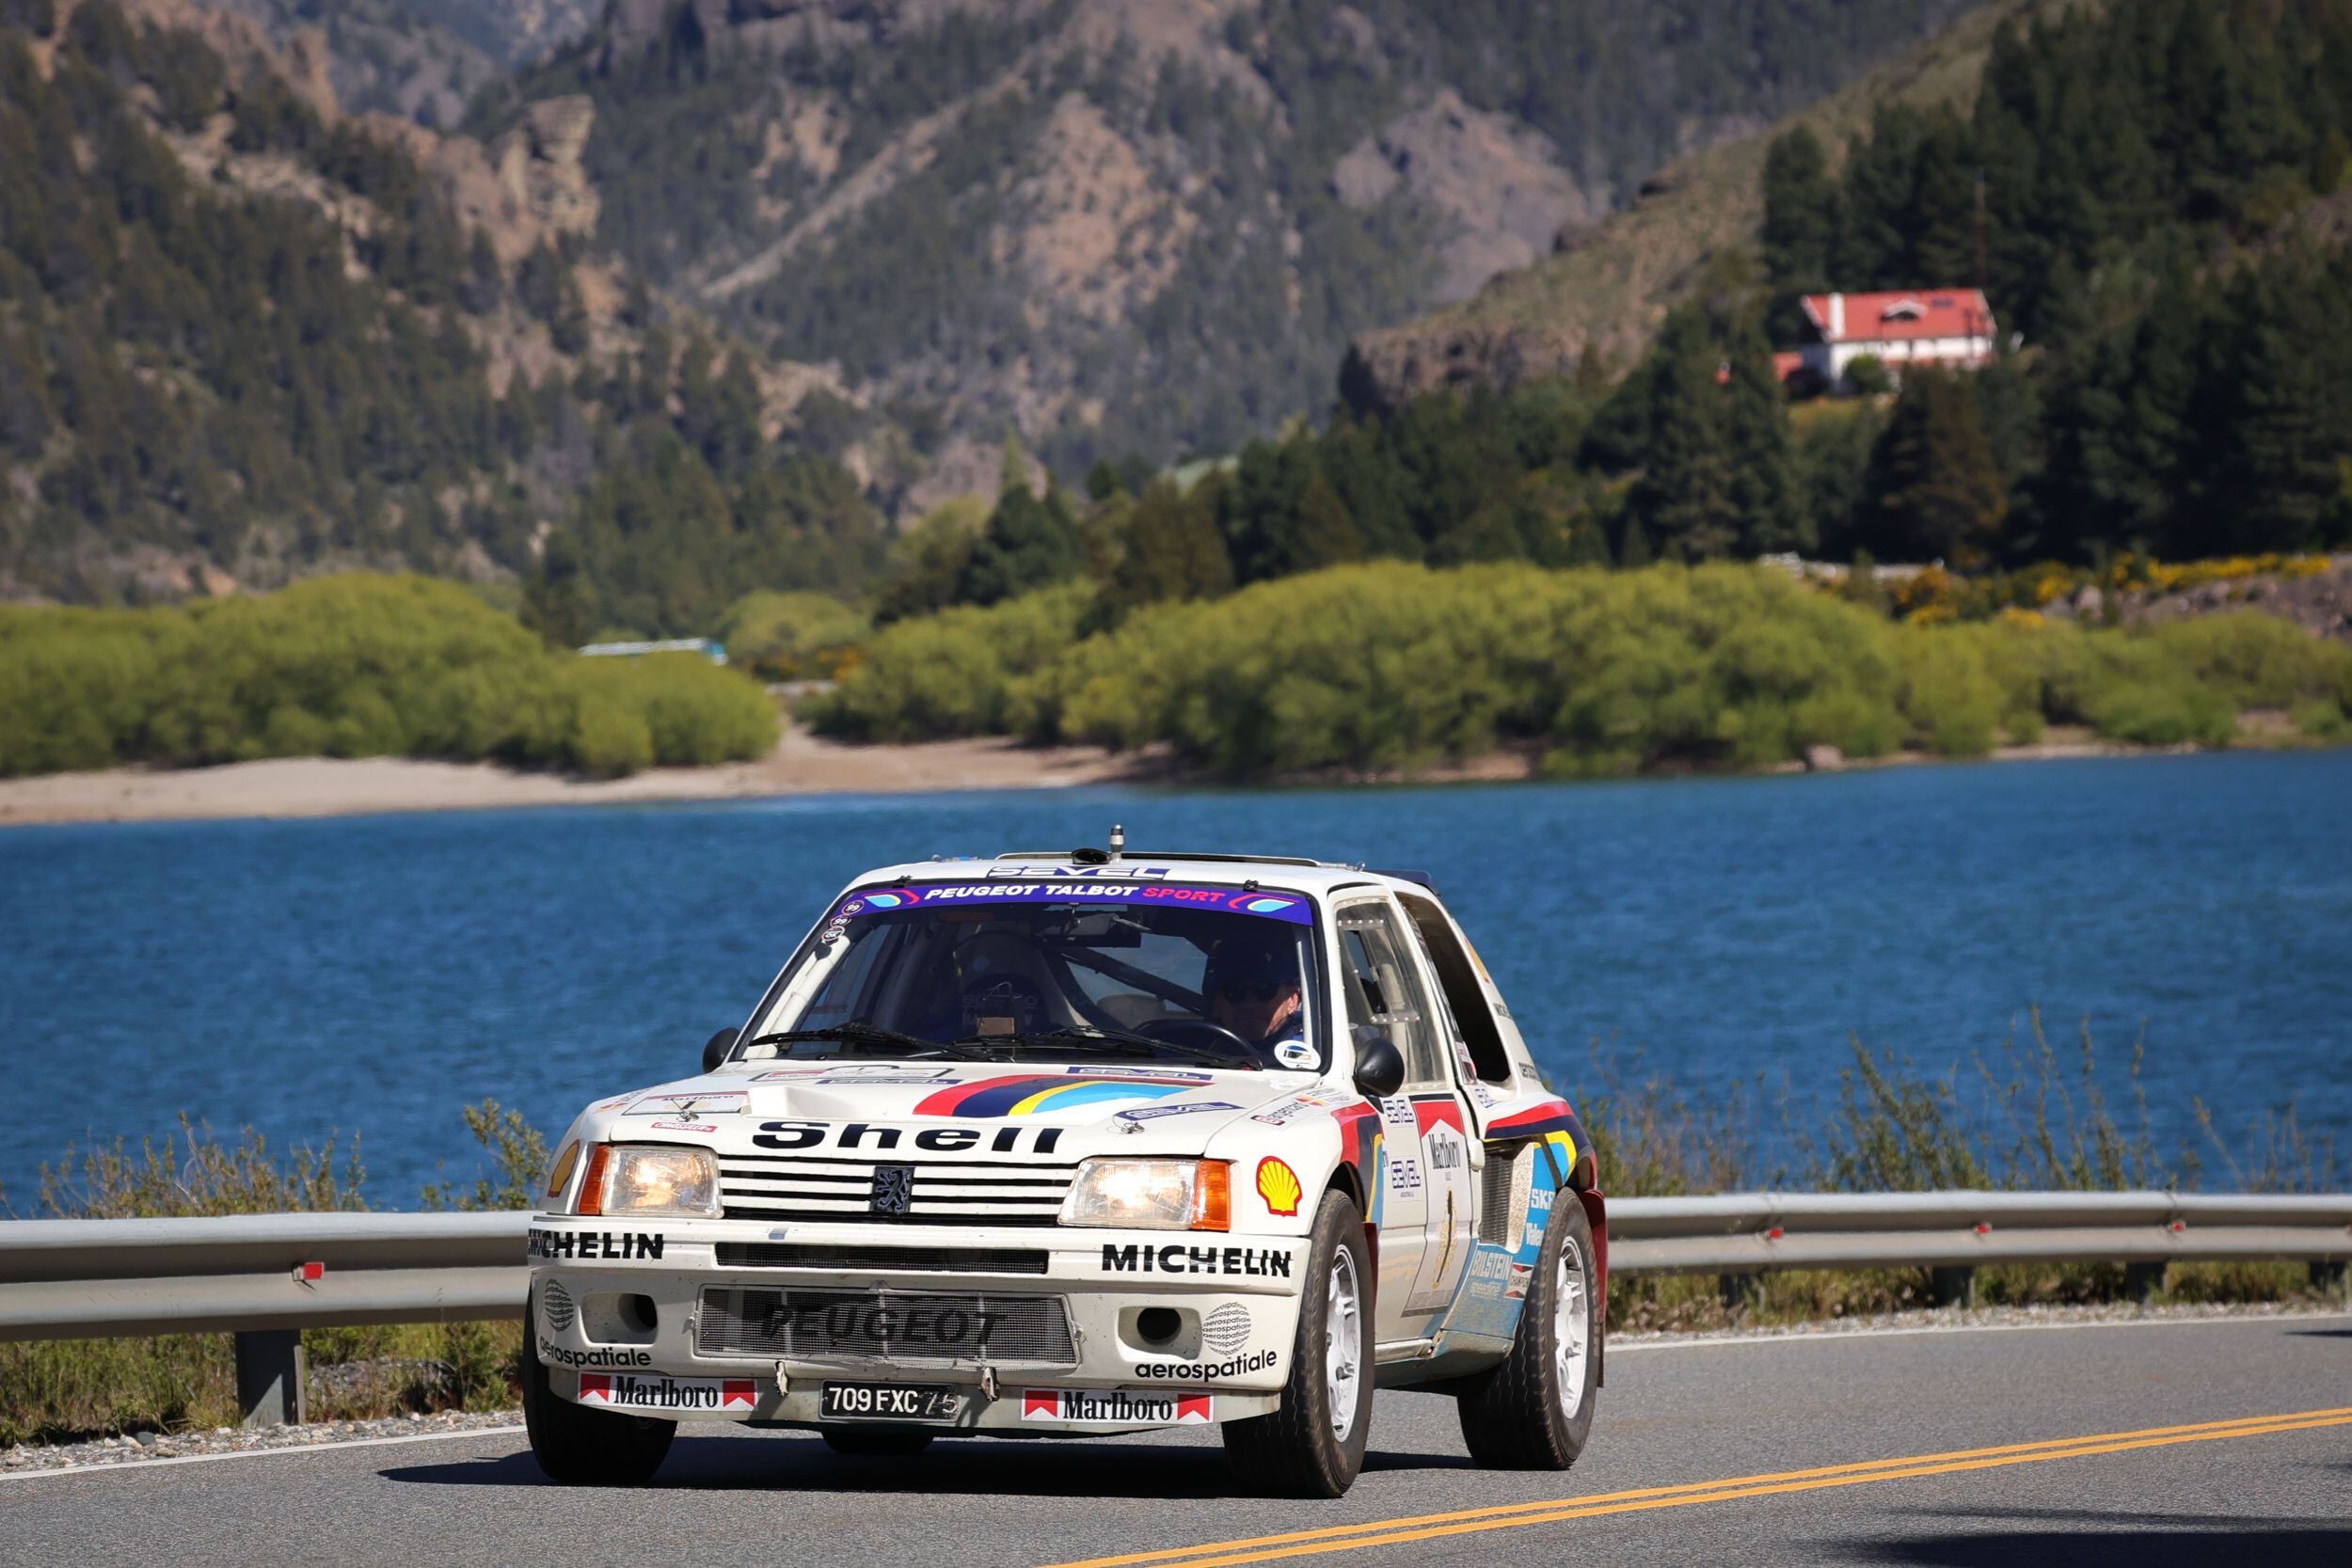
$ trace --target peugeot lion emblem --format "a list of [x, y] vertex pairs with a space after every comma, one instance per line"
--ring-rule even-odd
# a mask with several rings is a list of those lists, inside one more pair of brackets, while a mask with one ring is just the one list
[[882, 1164], [875, 1167], [869, 1207], [875, 1214], [895, 1217], [903, 1217], [911, 1211], [914, 1167], [902, 1164]]

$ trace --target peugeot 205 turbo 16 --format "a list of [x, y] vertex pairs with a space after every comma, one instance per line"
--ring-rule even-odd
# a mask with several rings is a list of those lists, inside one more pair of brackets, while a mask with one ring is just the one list
[[1295, 1495], [1337, 1496], [1359, 1473], [1375, 1388], [1415, 1386], [1453, 1393], [1471, 1455], [1493, 1466], [1566, 1467], [1585, 1446], [1602, 1368], [1607, 1227], [1593, 1150], [1568, 1104], [1546, 1089], [1504, 1000], [1426, 878], [1301, 860], [1124, 852], [1114, 848], [892, 866], [858, 879], [827, 910], [741, 1026], [710, 1040], [700, 1076], [600, 1101], [568, 1129], [532, 1229], [524, 1400], [533, 1454], [558, 1481], [634, 1484], [653, 1474], [682, 1420], [816, 1429], [837, 1450], [914, 1454], [936, 1436], [1086, 1436], [1215, 1423], [1247, 1483]]

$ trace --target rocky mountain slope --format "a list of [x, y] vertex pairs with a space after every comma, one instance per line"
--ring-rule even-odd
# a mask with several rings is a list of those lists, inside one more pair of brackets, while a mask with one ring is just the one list
[[1668, 9], [1586, 0], [617, 0], [590, 35], [478, 105], [472, 129], [495, 136], [547, 99], [581, 96], [596, 106], [584, 164], [600, 198], [598, 242], [654, 279], [756, 337], [782, 357], [835, 365], [844, 382], [938, 444], [1020, 433], [1066, 472], [1101, 454], [1216, 452], [1329, 404], [1334, 368], [1353, 334], [1470, 296], [1495, 275], [1534, 262], [1621, 206], [1661, 162], [1755, 131], [1925, 37], [1962, 9], [1960, 0], [1706, 0]]
[[1343, 396], [1360, 409], [1385, 409], [1432, 388], [1484, 382], [1506, 388], [1539, 376], [1570, 373], [1588, 353], [1622, 369], [1644, 351], [1671, 305], [1692, 293], [1710, 261], [1754, 248], [1762, 214], [1759, 182], [1767, 143], [1793, 125], [1805, 124], [1832, 150], [1866, 130], [1879, 107], [1895, 103], [1923, 108], [1972, 100], [1997, 26], [2006, 18], [2028, 19], [2073, 8], [2068, 0], [1992, 0], [1931, 39], [1765, 130], [1691, 152], [1648, 175], [1625, 209], [1564, 236], [1553, 254], [1491, 277], [1479, 291], [1411, 321], [1374, 327], [1354, 339], [1342, 372]]
[[342, 105], [355, 112], [387, 111], [441, 130], [457, 126], [471, 97], [502, 73], [584, 35], [603, 9], [602, 0], [199, 0], [202, 5], [248, 17], [281, 49], [324, 47], [326, 73]]
[[[670, 615], [671, 578], [692, 575], [694, 614], [738, 573], [771, 586], [853, 586], [880, 555], [883, 528], [850, 473], [803, 437], [795, 410], [823, 375], [756, 355], [692, 313], [672, 310], [626, 263], [590, 253], [600, 203], [580, 165], [596, 110], [581, 97], [542, 100], [490, 140], [438, 134], [394, 115], [343, 113], [314, 34], [281, 53], [252, 18], [180, 0], [56, 0], [0, 15], [0, 596], [101, 598], [215, 593], [349, 566], [419, 569], [490, 581], [542, 574], [551, 554], [574, 563], [644, 555], [626, 603], [589, 584], [571, 596], [585, 631]], [[869, 483], [887, 483], [882, 427], [833, 396], [827, 450], [863, 463]], [[628, 511], [622, 500], [654, 489], [674, 496], [667, 508]]]

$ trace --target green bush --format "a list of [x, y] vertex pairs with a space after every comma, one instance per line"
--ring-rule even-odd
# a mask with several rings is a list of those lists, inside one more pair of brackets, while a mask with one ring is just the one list
[[782, 680], [822, 677], [833, 673], [833, 665], [872, 635], [872, 621], [862, 611], [827, 594], [760, 590], [739, 598], [723, 616], [717, 636], [728, 650], [730, 660], [764, 679]]
[[135, 611], [36, 609], [0, 610], [0, 776], [136, 763], [184, 766], [286, 755], [416, 755], [620, 773], [655, 763], [698, 764], [759, 755], [776, 741], [774, 705], [750, 678], [687, 656], [591, 661], [551, 651], [517, 622], [457, 585], [429, 579], [356, 575], [313, 580], [270, 594]]
[[855, 739], [896, 740], [996, 732], [1130, 749], [1163, 741], [1190, 762], [1229, 776], [1408, 768], [1513, 745], [1530, 748], [1552, 774], [1591, 777], [1666, 768], [1750, 768], [1788, 763], [1817, 744], [1869, 758], [1910, 745], [1944, 756], [1982, 756], [2001, 743], [2036, 741], [2049, 722], [2082, 723], [2127, 743], [2228, 745], [2242, 705], [2292, 707], [2307, 735], [2332, 735], [2352, 709], [2352, 653], [2267, 616], [2232, 615], [2145, 632], [2084, 629], [2070, 623], [1890, 624], [1882, 614], [1767, 569], [1731, 565], [1553, 571], [1515, 563], [1441, 569], [1378, 561], [1260, 583], [1223, 598], [1146, 606], [1111, 629], [1082, 638], [1084, 591], [1062, 588], [985, 610], [962, 609], [892, 625], [811, 717], [823, 731]]
[[997, 732], [1014, 727], [1013, 683], [1068, 650], [1087, 608], [1088, 589], [1073, 582], [984, 608], [963, 607], [893, 625], [878, 635], [834, 690], [814, 701], [807, 709], [812, 721], [826, 733], [862, 741], [903, 741]]

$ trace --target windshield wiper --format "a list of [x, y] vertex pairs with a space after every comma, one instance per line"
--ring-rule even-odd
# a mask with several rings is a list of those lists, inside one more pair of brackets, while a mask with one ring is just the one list
[[965, 1042], [943, 1042], [854, 1020], [839, 1024], [816, 1028], [763, 1033], [740, 1043], [745, 1047], [765, 1044], [787, 1045], [807, 1041], [831, 1041], [852, 1047], [897, 1047], [909, 1051], [976, 1060], [993, 1059], [989, 1053], [971, 1050]]
[[994, 1037], [989, 1038], [1015, 1046], [1042, 1046], [1100, 1054], [1120, 1054], [1125, 1047], [1133, 1046], [1220, 1067], [1263, 1070], [1263, 1064], [1256, 1058], [1164, 1039], [1127, 1030], [1105, 1030], [1090, 1024]]

